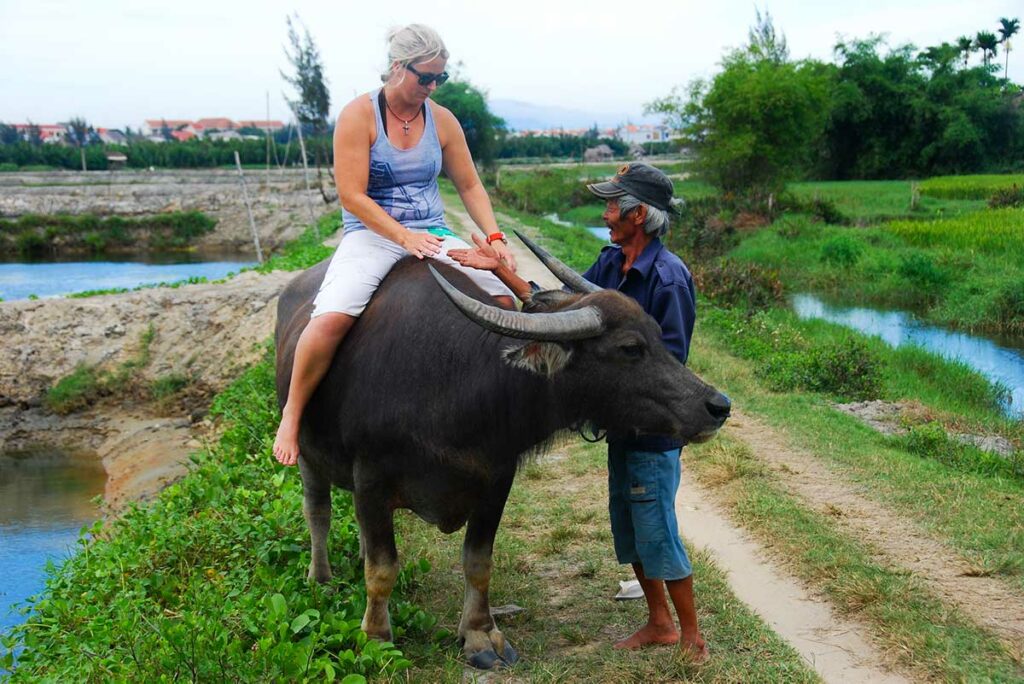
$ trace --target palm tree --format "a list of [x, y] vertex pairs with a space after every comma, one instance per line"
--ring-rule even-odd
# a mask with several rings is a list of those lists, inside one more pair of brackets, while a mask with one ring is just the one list
[[957, 46], [963, 59], [965, 69], [967, 66], [970, 53], [974, 51], [975, 47], [972, 39], [966, 36], [961, 36], [957, 41]]
[[1002, 35], [1002, 39], [998, 42], [1005, 44], [1004, 51], [1006, 58], [1006, 64], [1004, 70], [1004, 80], [1008, 80], [1008, 64], [1010, 48], [1009, 38], [1017, 33], [1020, 27], [1020, 21], [1016, 18], [1012, 19], [1000, 18], [1001, 27], [998, 32]]
[[975, 46], [982, 51], [985, 67], [989, 66], [990, 59], [995, 57], [999, 42], [993, 33], [985, 31], [981, 31], [976, 34], [975, 41]]

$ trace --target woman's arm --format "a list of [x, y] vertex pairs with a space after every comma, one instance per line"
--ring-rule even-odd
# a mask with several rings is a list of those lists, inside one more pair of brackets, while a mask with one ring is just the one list
[[394, 219], [366, 193], [369, 177], [370, 148], [375, 130], [375, 121], [371, 101], [364, 96], [347, 104], [339, 116], [333, 137], [335, 179], [340, 201], [345, 208], [371, 230], [396, 243], [420, 259], [438, 254], [441, 248], [441, 240], [434, 235], [410, 231]]
[[[442, 149], [443, 163], [444, 170], [455, 186], [470, 216], [486, 237], [500, 231], [498, 226], [489, 197], [479, 177], [461, 126], [453, 114], [442, 106], [432, 104]], [[500, 259], [514, 272], [516, 268], [516, 263], [513, 255], [504, 242], [494, 241], [493, 245]]]

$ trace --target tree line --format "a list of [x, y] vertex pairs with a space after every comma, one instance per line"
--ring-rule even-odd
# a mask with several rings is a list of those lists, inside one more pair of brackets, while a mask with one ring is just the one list
[[[1001, 76], [994, 60], [999, 49], [1010, 52], [1009, 38], [1019, 30], [1018, 19], [1001, 19], [1000, 40], [988, 31], [921, 49], [908, 45], [889, 47], [881, 37], [843, 41], [835, 46], [833, 62], [791, 59], [784, 34], [776, 31], [770, 15], [758, 13], [746, 45], [724, 55], [719, 73], [709, 80], [699, 80], [647, 105], [648, 112], [664, 113], [682, 131], [698, 156], [700, 170], [708, 180], [727, 191], [756, 195], [776, 192], [787, 181], [800, 178], [841, 179], [897, 178], [1017, 170], [1024, 168], [1024, 97], [1020, 87], [1007, 78], [1008, 60]], [[970, 57], [978, 52], [981, 58], [972, 64]]]

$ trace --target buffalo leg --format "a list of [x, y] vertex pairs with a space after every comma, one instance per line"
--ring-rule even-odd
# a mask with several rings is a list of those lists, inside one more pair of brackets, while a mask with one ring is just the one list
[[303, 483], [303, 511], [311, 537], [311, 560], [307, 578], [322, 583], [328, 582], [332, 576], [328, 557], [327, 542], [331, 521], [332, 508], [331, 504], [330, 479], [313, 472], [303, 459], [299, 458], [299, 465]]
[[458, 632], [464, 648], [464, 653], [470, 665], [482, 669], [490, 669], [503, 664], [513, 664], [518, 660], [518, 656], [496, 625], [490, 612], [489, 599], [489, 586], [492, 568], [493, 543], [512, 481], [511, 475], [495, 487], [490, 496], [484, 497], [485, 503], [469, 518], [462, 554], [462, 559], [465, 577], [465, 593], [464, 606]]
[[361, 538], [364, 543], [364, 574], [367, 593], [367, 605], [361, 627], [370, 637], [386, 641], [392, 640], [388, 603], [399, 572], [397, 551], [394, 540], [393, 513], [380, 492], [357, 490], [354, 497]]

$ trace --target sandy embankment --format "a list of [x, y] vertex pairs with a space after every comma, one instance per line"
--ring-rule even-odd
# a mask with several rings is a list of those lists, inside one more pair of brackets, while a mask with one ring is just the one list
[[[109, 477], [106, 496], [109, 507], [116, 508], [127, 500], [150, 497], [167, 482], [183, 474], [189, 451], [198, 447], [207, 427], [203, 418], [206, 401], [238, 375], [240, 371], [260, 357], [263, 342], [272, 334], [276, 297], [295, 273], [277, 272], [266, 275], [244, 273], [223, 284], [203, 284], [81, 299], [57, 299], [0, 303], [0, 332], [6, 344], [0, 363], [0, 451], [15, 451], [36, 445], [69, 446], [93, 450], [102, 458]], [[132, 384], [139, 386], [174, 375], [188, 377], [191, 406], [178, 405], [160, 410], [127, 397], [111, 397], [95, 408], [67, 416], [55, 416], [42, 405], [46, 391], [81, 364], [112, 370], [139, 357], [141, 341], [152, 325], [148, 363], [138, 370]]]

